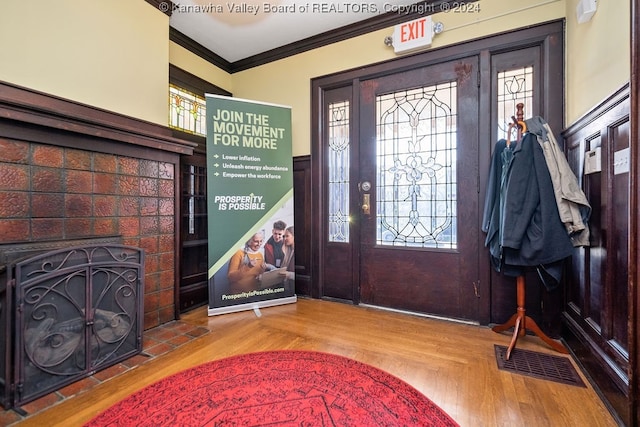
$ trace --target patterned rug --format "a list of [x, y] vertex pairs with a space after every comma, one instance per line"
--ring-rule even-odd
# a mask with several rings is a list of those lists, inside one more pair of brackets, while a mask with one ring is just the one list
[[246, 354], [207, 363], [178, 373], [146, 387], [113, 406], [89, 422], [85, 426], [272, 426], [458, 426], [456, 422], [430, 400], [404, 381], [379, 369], [345, 357], [320, 352], [302, 351], [275, 351]]

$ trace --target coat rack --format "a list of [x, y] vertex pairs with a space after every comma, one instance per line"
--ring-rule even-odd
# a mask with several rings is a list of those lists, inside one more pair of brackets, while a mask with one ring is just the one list
[[513, 133], [513, 129], [515, 128], [517, 132], [517, 137], [516, 142], [519, 142], [521, 140], [522, 136], [527, 130], [526, 124], [523, 119], [524, 115], [524, 104], [519, 102], [516, 106], [516, 116], [512, 116], [512, 123], [509, 124], [507, 132], [507, 139], [506, 143], [508, 148], [511, 142], [511, 138]]
[[[495, 326], [491, 329], [495, 332], [500, 333], [509, 329], [514, 328], [511, 341], [506, 353], [506, 360], [509, 360], [511, 353], [514, 348], [518, 338], [525, 336], [527, 329], [531, 331], [551, 347], [560, 353], [567, 354], [568, 350], [560, 343], [550, 338], [542, 331], [534, 320], [526, 315], [525, 303], [526, 285], [525, 277], [522, 275], [517, 277], [516, 281], [517, 289], [517, 311], [506, 323]], [[513, 123], [509, 124], [506, 145], [510, 147], [512, 134], [515, 128], [517, 136], [516, 143], [521, 141], [522, 136], [527, 130], [526, 125], [523, 119], [524, 113], [524, 104], [519, 102], [516, 106], [516, 116], [512, 116]]]

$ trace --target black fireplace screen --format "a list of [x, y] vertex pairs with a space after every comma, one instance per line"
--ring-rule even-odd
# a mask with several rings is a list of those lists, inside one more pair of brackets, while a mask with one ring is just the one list
[[138, 248], [120, 245], [96, 245], [61, 249], [38, 255], [16, 263], [7, 270], [8, 285], [0, 304], [0, 319], [11, 324], [3, 326], [3, 330], [12, 331], [13, 339], [5, 338], [3, 366], [5, 374], [2, 384], [6, 407], [19, 406], [85, 377], [141, 352], [142, 347], [144, 272], [144, 252]]

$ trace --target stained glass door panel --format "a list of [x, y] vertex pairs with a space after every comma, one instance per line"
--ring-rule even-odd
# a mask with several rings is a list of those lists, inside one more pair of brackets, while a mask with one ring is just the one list
[[359, 186], [360, 212], [360, 297], [362, 303], [472, 320], [477, 319], [478, 299], [474, 283], [478, 276], [478, 106], [477, 59], [468, 59], [445, 63], [362, 82], [360, 90], [360, 145], [359, 168], [361, 182], [370, 185]]

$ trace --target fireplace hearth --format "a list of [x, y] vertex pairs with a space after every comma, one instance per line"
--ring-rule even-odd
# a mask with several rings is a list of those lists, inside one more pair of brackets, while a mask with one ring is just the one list
[[0, 326], [4, 332], [0, 345], [0, 402], [5, 409], [15, 408], [142, 352], [144, 270], [144, 251], [139, 248], [113, 243], [117, 239], [101, 238], [62, 242], [29, 243], [22, 245], [0, 245]]

